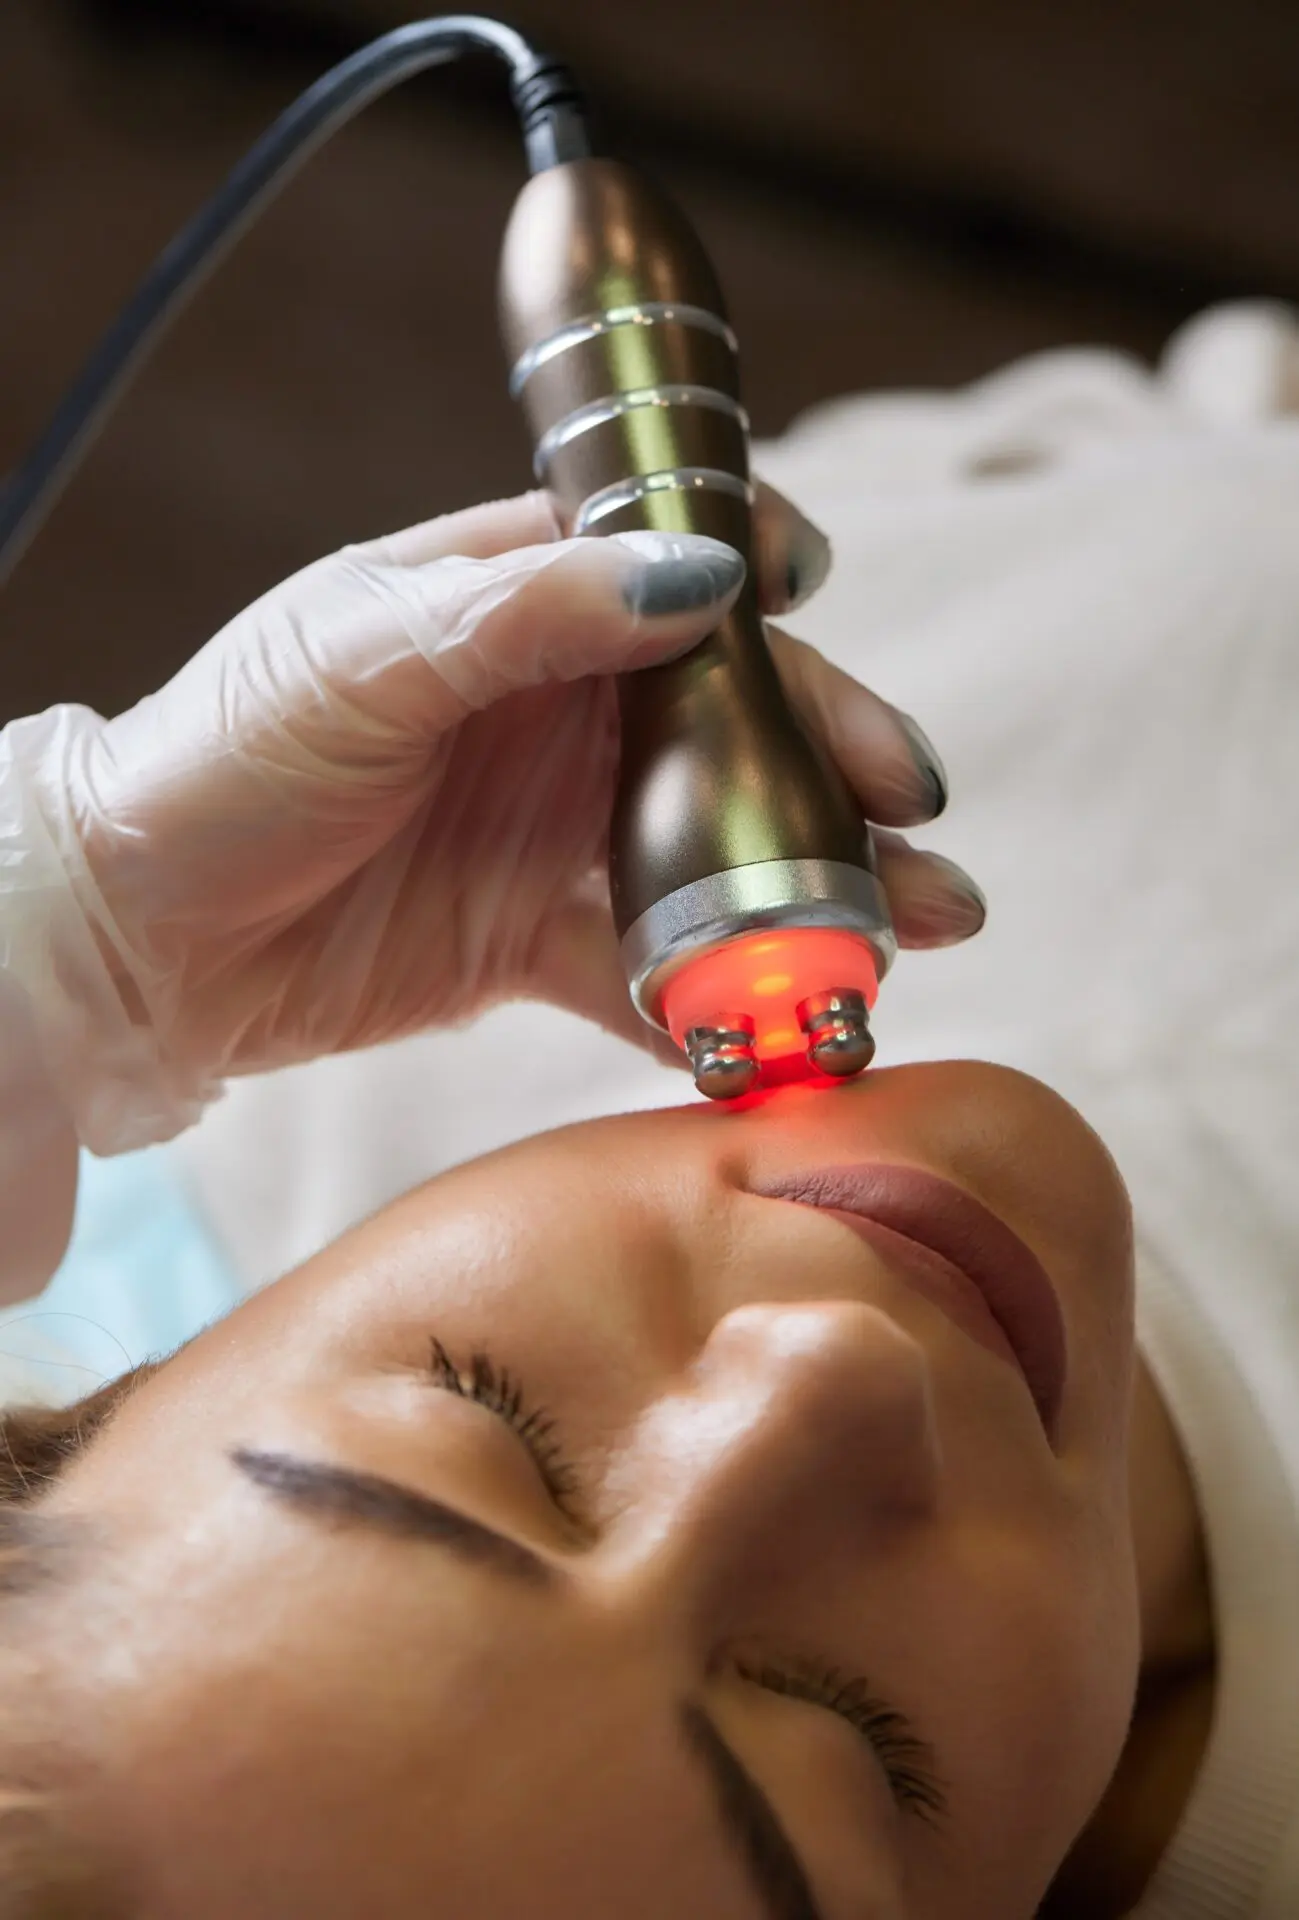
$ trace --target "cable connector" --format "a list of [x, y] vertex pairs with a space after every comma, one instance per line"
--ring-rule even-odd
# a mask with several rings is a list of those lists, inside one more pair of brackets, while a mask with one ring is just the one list
[[554, 166], [590, 156], [591, 149], [585, 100], [570, 69], [561, 63], [539, 55], [534, 62], [514, 67], [511, 80], [511, 97], [521, 125], [530, 172], [537, 174]]

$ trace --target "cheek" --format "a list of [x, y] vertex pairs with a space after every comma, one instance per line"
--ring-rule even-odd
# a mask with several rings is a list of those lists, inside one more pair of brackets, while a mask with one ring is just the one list
[[[562, 1727], [574, 1647], [558, 1609], [445, 1569], [407, 1544], [375, 1546], [343, 1534], [249, 1566], [243, 1588], [226, 1591], [220, 1612], [235, 1610], [241, 1632], [213, 1658], [221, 1629], [210, 1605], [188, 1652], [155, 1678], [147, 1695], [119, 1702], [95, 1834], [140, 1867], [141, 1911], [204, 1920], [272, 1920], [284, 1913], [320, 1915], [527, 1911], [527, 1889], [516, 1885], [513, 1906], [461, 1906], [449, 1893], [516, 1823], [521, 1854], [531, 1845], [526, 1810], [546, 1806], [545, 1758], [551, 1731]], [[432, 1908], [411, 1893], [432, 1887], [438, 1892]]]
[[1118, 1759], [1128, 1727], [1138, 1663], [1137, 1607], [1130, 1557], [1121, 1540], [1059, 1553], [1032, 1542], [984, 1558], [981, 1575], [952, 1589], [944, 1628], [937, 1631], [925, 1681], [944, 1723], [934, 1742], [946, 1741], [952, 1775], [961, 1777], [961, 1822], [988, 1851], [988, 1873], [995, 1880], [998, 1860], [1017, 1863], [1017, 1886], [1045, 1885], [1097, 1804]]
[[465, 1914], [617, 1913], [621, 1920], [655, 1920], [664, 1913], [701, 1912], [731, 1920], [736, 1882], [710, 1830], [706, 1796], [684, 1791], [665, 1685], [652, 1685], [601, 1629], [554, 1596], [500, 1596], [478, 1580], [409, 1567], [406, 1546], [388, 1565], [350, 1571], [340, 1557], [313, 1610], [285, 1635], [267, 1621], [244, 1685], [197, 1689], [159, 1714], [158, 1738], [118, 1779], [110, 1828], [140, 1862], [146, 1910], [200, 1920], [277, 1920], [284, 1912], [319, 1916]]
[[1065, 1455], [1076, 1449], [1085, 1455], [1108, 1503], [1126, 1500], [1130, 1411], [1136, 1360], [1133, 1290], [1130, 1269], [1120, 1275], [1083, 1270], [1073, 1277], [1064, 1297], [1069, 1335], [1069, 1380], [1058, 1442]]

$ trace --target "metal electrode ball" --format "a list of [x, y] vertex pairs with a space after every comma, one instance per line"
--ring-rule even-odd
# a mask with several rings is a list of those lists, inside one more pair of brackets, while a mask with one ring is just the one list
[[807, 1035], [809, 1060], [820, 1070], [834, 1077], [849, 1076], [865, 1068], [874, 1056], [875, 1043], [869, 1027], [869, 1011], [863, 995], [850, 989], [813, 996], [799, 1005], [798, 1014], [801, 1029]]
[[[550, 490], [565, 532], [606, 534], [644, 528], [709, 535], [739, 550], [751, 567], [739, 599], [712, 635], [684, 659], [621, 678], [622, 761], [611, 832], [610, 877], [614, 913], [632, 998], [642, 1015], [687, 1050], [701, 1092], [728, 1099], [759, 1084], [767, 1062], [800, 1060], [808, 1075], [857, 1073], [870, 1059], [869, 1010], [896, 943], [861, 808], [841, 774], [786, 700], [765, 636], [753, 574], [748, 422], [739, 397], [737, 346], [711, 264], [683, 215], [636, 172], [613, 160], [586, 158], [540, 172], [523, 188], [507, 230], [501, 272], [502, 322], [512, 373], [534, 439], [537, 478]], [[753, 974], [731, 949], [750, 955], [757, 935], [780, 942], [781, 958]]]
[[685, 1048], [698, 1089], [711, 1098], [730, 1099], [750, 1091], [757, 1082], [760, 1069], [754, 1046], [755, 1034], [754, 1022], [743, 1014], [721, 1014], [716, 1027], [693, 1027], [686, 1033]]

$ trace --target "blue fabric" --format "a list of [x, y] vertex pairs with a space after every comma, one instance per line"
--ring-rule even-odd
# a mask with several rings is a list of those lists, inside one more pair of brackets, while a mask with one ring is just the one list
[[107, 1160], [82, 1154], [74, 1229], [69, 1248], [56, 1275], [38, 1298], [0, 1311], [0, 1371], [44, 1378], [50, 1393], [61, 1399], [75, 1398], [147, 1358], [167, 1354], [238, 1302], [243, 1291], [185, 1190], [167, 1145]]

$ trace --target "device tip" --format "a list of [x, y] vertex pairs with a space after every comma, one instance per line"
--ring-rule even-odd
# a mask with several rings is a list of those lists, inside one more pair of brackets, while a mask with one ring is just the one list
[[800, 1003], [797, 1012], [800, 1025], [808, 1041], [808, 1059], [813, 1066], [832, 1077], [845, 1077], [858, 1073], [871, 1063], [875, 1050], [875, 1042], [869, 1028], [869, 1011], [864, 995], [854, 989], [842, 989], [812, 996]]
[[759, 1066], [755, 1050], [755, 1030], [753, 1021], [746, 1016], [722, 1015], [717, 1025], [693, 1027], [687, 1034], [685, 1046], [697, 1089], [711, 1099], [734, 1099], [749, 1091], [757, 1082]]

